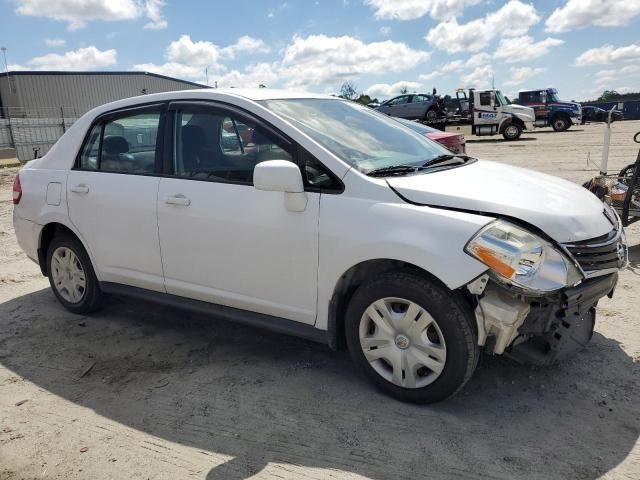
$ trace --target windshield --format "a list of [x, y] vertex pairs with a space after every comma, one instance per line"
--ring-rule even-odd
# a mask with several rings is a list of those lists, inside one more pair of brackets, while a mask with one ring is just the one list
[[290, 122], [338, 157], [364, 173], [378, 169], [398, 165], [422, 165], [440, 155], [451, 153], [445, 148], [404, 126], [390, 117], [353, 102], [336, 99], [288, 99], [261, 101], [263, 105]]
[[416, 132], [424, 135], [430, 133], [439, 132], [439, 130], [425, 125], [416, 121], [400, 118], [394, 117], [394, 120], [406, 126], [412, 130]]
[[497, 90], [496, 93], [496, 97], [498, 98], [500, 106], [501, 104], [502, 106], [511, 104], [510, 100], [505, 96], [503, 95], [501, 91]]
[[549, 89], [548, 91], [547, 89], [547, 101], [552, 103], [556, 103], [561, 101], [559, 99], [557, 90], [553, 89]]

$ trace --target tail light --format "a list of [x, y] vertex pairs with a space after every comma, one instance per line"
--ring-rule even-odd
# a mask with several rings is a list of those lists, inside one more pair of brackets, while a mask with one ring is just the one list
[[16, 176], [13, 183], [13, 204], [15, 205], [19, 204], [20, 201], [22, 197], [22, 189], [19, 174], [16, 174]]

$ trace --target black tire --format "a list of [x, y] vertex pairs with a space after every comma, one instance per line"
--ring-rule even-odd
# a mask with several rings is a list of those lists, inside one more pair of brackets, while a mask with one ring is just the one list
[[519, 139], [523, 131], [522, 126], [517, 123], [513, 122], [506, 125], [503, 130], [503, 138], [506, 140], [515, 140]]
[[[480, 353], [471, 308], [452, 292], [433, 281], [411, 273], [401, 272], [389, 272], [378, 276], [360, 286], [354, 294], [347, 308], [345, 322], [345, 334], [350, 354], [358, 369], [366, 374], [376, 387], [390, 396], [402, 401], [417, 403], [431, 403], [440, 401], [453, 395], [462, 388], [472, 375], [477, 365]], [[360, 343], [359, 329], [361, 320], [366, 309], [374, 302], [385, 297], [398, 297], [416, 303], [430, 314], [436, 322], [444, 338], [446, 346], [446, 358], [443, 370], [433, 382], [421, 388], [409, 388], [397, 385], [379, 375], [366, 358]]]
[[437, 111], [435, 107], [430, 107], [425, 113], [424, 120], [428, 122], [433, 122], [437, 119], [438, 115]]
[[[46, 259], [48, 276], [51, 287], [56, 297], [64, 307], [72, 313], [81, 314], [87, 314], [98, 310], [102, 305], [103, 294], [101, 290], [91, 262], [87, 253], [80, 241], [73, 236], [66, 233], [55, 235], [48, 248]], [[54, 265], [52, 265], [54, 252], [61, 247], [71, 250], [76, 257], [81, 266], [84, 276], [86, 285], [79, 301], [75, 302], [71, 302], [64, 298], [55, 284], [54, 277]]]
[[564, 115], [559, 115], [554, 117], [551, 121], [551, 125], [554, 131], [559, 132], [565, 131], [569, 129], [571, 125], [570, 120]]

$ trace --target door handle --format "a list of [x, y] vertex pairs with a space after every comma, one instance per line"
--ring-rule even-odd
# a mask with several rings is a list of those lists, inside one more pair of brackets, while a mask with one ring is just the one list
[[81, 185], [77, 185], [70, 188], [71, 192], [82, 194], [86, 194], [90, 191], [88, 186], [84, 184], [79, 184]]
[[166, 204], [182, 206], [189, 206], [191, 202], [190, 199], [181, 194], [177, 194], [172, 196], [167, 197], [165, 201]]

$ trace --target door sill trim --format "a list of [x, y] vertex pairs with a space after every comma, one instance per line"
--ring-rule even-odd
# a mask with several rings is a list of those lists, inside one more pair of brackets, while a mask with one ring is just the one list
[[100, 287], [103, 292], [110, 294], [120, 295], [188, 310], [242, 324], [265, 329], [314, 341], [319, 343], [328, 344], [328, 332], [318, 329], [311, 325], [282, 318], [211, 303], [170, 294], [111, 282], [100, 282]]

